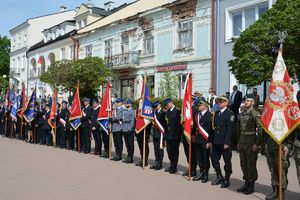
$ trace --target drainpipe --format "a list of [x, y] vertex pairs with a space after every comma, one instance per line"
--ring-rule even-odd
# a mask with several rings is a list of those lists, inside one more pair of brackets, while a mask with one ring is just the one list
[[211, 65], [211, 87], [215, 89], [216, 84], [215, 83], [215, 0], [212, 0], [212, 5], [211, 9], [212, 7], [211, 18], [211, 24], [212, 28], [211, 26], [212, 31], [211, 35], [212, 39], [211, 46], [212, 44], [211, 55], [211, 60], [212, 58]]
[[76, 39], [73, 37], [74, 33], [72, 33], [71, 32], [70, 37], [72, 40], [74, 44], [74, 53], [73, 57], [74, 55], [74, 60], [78, 60], [79, 50], [79, 43], [78, 39]]
[[220, 66], [219, 62], [220, 54], [220, 46], [219, 48], [220, 40], [220, 30], [219, 26], [220, 22], [220, 0], [217, 0], [216, 3], [216, 71], [215, 72], [216, 76], [216, 87], [215, 89], [217, 93], [219, 90], [219, 70]]

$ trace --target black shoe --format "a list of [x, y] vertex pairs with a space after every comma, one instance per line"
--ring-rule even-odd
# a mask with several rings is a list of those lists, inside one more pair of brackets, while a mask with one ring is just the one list
[[250, 182], [246, 180], [243, 186], [237, 189], [236, 191], [239, 192], [244, 192], [248, 187], [249, 183]]
[[196, 176], [191, 180], [195, 181], [199, 181], [202, 180], [202, 176], [200, 175]]
[[161, 170], [162, 168], [162, 164], [159, 163], [154, 169], [155, 170]]
[[122, 160], [122, 157], [121, 156], [117, 156], [112, 160], [114, 161], [118, 161]]
[[142, 162], [140, 161], [136, 163], [135, 166], [140, 166], [141, 167], [142, 166]]
[[168, 168], [165, 168], [165, 172], [169, 172], [171, 169], [170, 165]]
[[208, 181], [208, 170], [204, 170], [203, 175], [202, 181], [200, 182], [205, 183]]
[[222, 182], [221, 187], [222, 188], [226, 188], [230, 186], [230, 182], [229, 179], [226, 179]]
[[125, 163], [128, 163], [129, 157], [127, 157], [121, 162]]
[[126, 163], [128, 164], [133, 163], [133, 158], [129, 157], [129, 158]]
[[150, 166], [150, 169], [155, 169], [156, 167], [159, 163], [156, 161], [154, 165]]
[[252, 194], [254, 192], [254, 188], [255, 182], [253, 181], [249, 181], [248, 186], [244, 191], [243, 193], [247, 195]]
[[109, 158], [109, 157], [108, 153], [104, 153], [103, 158]]
[[175, 174], [177, 171], [177, 169], [170, 169], [169, 174]]
[[186, 171], [181, 175], [184, 176], [188, 176], [189, 174], [188, 170]]
[[279, 188], [276, 186], [272, 185], [272, 192], [268, 195], [266, 196], [266, 200], [273, 200], [277, 198], [278, 198], [279, 194]]
[[210, 184], [213, 185], [218, 185], [223, 183], [224, 181], [224, 179], [221, 173], [222, 172], [217, 172], [217, 178]]

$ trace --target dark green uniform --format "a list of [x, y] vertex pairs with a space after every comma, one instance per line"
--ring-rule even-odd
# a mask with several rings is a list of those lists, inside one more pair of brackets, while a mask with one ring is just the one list
[[241, 113], [238, 119], [238, 138], [239, 148], [240, 162], [241, 168], [243, 172], [243, 179], [247, 181], [256, 181], [258, 177], [256, 164], [258, 155], [258, 151], [253, 152], [252, 148], [255, 143], [258, 147], [260, 145], [262, 136], [262, 132], [260, 124], [260, 116], [259, 112], [253, 109], [250, 110], [243, 113]]
[[294, 146], [294, 156], [296, 168], [297, 177], [298, 179], [299, 185], [300, 187], [300, 127], [297, 127], [294, 132], [289, 136], [289, 141], [293, 142], [293, 144], [289, 143], [288, 146], [289, 149], [292, 150]]

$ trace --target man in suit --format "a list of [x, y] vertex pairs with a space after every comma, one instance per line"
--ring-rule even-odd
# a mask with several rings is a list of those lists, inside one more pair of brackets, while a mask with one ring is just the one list
[[242, 102], [242, 92], [238, 90], [238, 88], [235, 84], [232, 89], [233, 90], [229, 97], [229, 106], [230, 110], [232, 110], [234, 112], [235, 116], [236, 118], [239, 112], [239, 109]]
[[82, 110], [81, 127], [81, 139], [83, 148], [83, 152], [86, 154], [90, 153], [91, 149], [90, 150], [91, 144], [91, 139], [90, 141], [91, 135], [91, 117], [93, 110], [89, 105], [90, 103], [90, 99], [86, 98], [84, 98], [83, 101], [84, 106]]
[[167, 120], [167, 124], [166, 131], [164, 135], [164, 137], [167, 143], [167, 149], [168, 157], [170, 161], [170, 166], [164, 170], [166, 171], [164, 172], [168, 172], [171, 174], [175, 174], [177, 171], [177, 166], [179, 155], [179, 149], [180, 141], [182, 133], [182, 129], [180, 121], [181, 121], [181, 116], [180, 118], [181, 111], [176, 108], [171, 98], [166, 98], [163, 102], [167, 110], [166, 116]]
[[95, 155], [99, 155], [101, 154], [102, 144], [102, 140], [100, 130], [100, 124], [99, 124], [97, 119], [100, 108], [99, 100], [98, 99], [94, 99], [93, 102], [93, 110], [91, 118], [91, 122], [93, 137], [95, 142], [95, 146], [94, 153]]
[[134, 109], [132, 108], [133, 102], [132, 100], [128, 99], [125, 105], [126, 105], [126, 109], [124, 109], [123, 118], [123, 134], [127, 151], [128, 154], [127, 157], [123, 162], [128, 164], [129, 163], [133, 163], [134, 147], [134, 132], [135, 124]]
[[50, 111], [51, 105], [47, 104], [45, 106], [45, 112], [43, 116], [43, 130], [45, 137], [47, 146], [52, 146], [53, 144], [53, 137], [51, 133], [51, 129], [52, 129], [48, 122], [48, 120], [50, 116]]
[[200, 168], [200, 174], [192, 179], [194, 180], [192, 181], [202, 181], [202, 183], [206, 183], [208, 180], [208, 174], [210, 166], [209, 155], [210, 151], [207, 147], [208, 139], [209, 137], [212, 133], [212, 113], [208, 111], [209, 107], [209, 103], [205, 101], [196, 101], [195, 104], [198, 110], [198, 112], [195, 116], [195, 121], [194, 119], [196, 130], [196, 135], [194, 136], [192, 140], [194, 144], [197, 163]]
[[163, 157], [164, 157], [163, 140], [163, 133], [164, 131], [165, 133], [167, 124], [166, 119], [166, 115], [165, 111], [162, 110], [161, 105], [159, 102], [160, 101], [154, 101], [152, 104], [153, 107], [155, 111], [154, 113], [155, 117], [153, 122], [154, 126], [153, 127], [153, 141], [155, 157], [155, 164], [150, 167], [150, 169], [153, 169], [158, 170], [162, 169]]
[[[221, 184], [221, 188], [227, 188], [230, 184], [229, 179], [232, 172], [232, 167], [231, 160], [232, 154], [230, 145], [231, 141], [232, 132], [234, 128], [235, 124], [235, 116], [233, 112], [227, 108], [228, 103], [228, 99], [223, 96], [217, 98], [220, 105], [220, 110], [215, 113], [214, 118], [214, 133], [209, 136], [209, 141], [208, 148], [212, 147], [211, 160], [217, 176], [216, 180], [212, 182], [212, 185], [217, 185]], [[225, 164], [224, 168], [225, 172], [225, 180], [222, 174], [220, 166], [220, 159], [222, 155]]]
[[60, 148], [62, 148], [66, 149], [67, 147], [67, 142], [65, 129], [66, 123], [66, 119], [69, 111], [68, 110], [67, 106], [67, 102], [63, 100], [62, 103], [62, 108], [58, 111], [57, 118], [57, 134], [58, 132], [60, 137], [57, 139], [60, 139], [59, 145], [60, 143]]
[[66, 122], [65, 131], [67, 139], [67, 146], [69, 150], [74, 150], [75, 148], [75, 135], [77, 135], [77, 133], [70, 124], [70, 121], [69, 121], [72, 105], [69, 104], [68, 106], [68, 110], [69, 112], [67, 114], [66, 118]]
[[115, 109], [113, 110], [112, 119], [112, 126], [113, 138], [115, 149], [115, 155], [112, 160], [114, 161], [118, 161], [122, 160], [123, 143], [122, 136], [123, 116], [124, 108], [122, 107], [123, 103], [123, 99], [119, 98], [118, 97], [115, 101]]

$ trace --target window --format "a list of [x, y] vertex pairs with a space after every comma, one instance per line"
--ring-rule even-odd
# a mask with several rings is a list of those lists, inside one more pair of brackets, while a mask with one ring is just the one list
[[86, 46], [85, 47], [85, 57], [92, 57], [92, 45], [88, 45]]
[[144, 31], [143, 49], [143, 54], [146, 55], [152, 55], [154, 52], [154, 36], [152, 34], [152, 30], [148, 30], [150, 31]]
[[27, 62], [25, 56], [26, 55], [23, 55], [22, 60], [23, 61], [22, 68], [20, 69], [24, 70], [26, 66]]
[[108, 40], [106, 40], [105, 43], [105, 57], [112, 57], [112, 39]]
[[193, 39], [193, 24], [192, 20], [184, 20], [186, 21], [182, 21], [178, 22], [178, 47], [179, 49], [192, 47]]
[[129, 35], [122, 35], [121, 38], [121, 54], [124, 54], [129, 52]]
[[65, 49], [66, 48], [62, 48], [60, 49], [61, 51], [61, 60], [65, 59], [66, 58]]
[[262, 14], [268, 10], [268, 6], [266, 3], [262, 3], [258, 4], [255, 2], [250, 2], [244, 6], [238, 5], [238, 7], [230, 8], [226, 9], [226, 40], [227, 42], [231, 41], [231, 38], [240, 36], [241, 32], [252, 25], [253, 24], [262, 16]]
[[69, 59], [72, 60], [74, 59], [74, 46], [72, 45], [70, 46], [69, 47]]
[[17, 64], [16, 68], [19, 69], [21, 64], [20, 57], [17, 57]]

